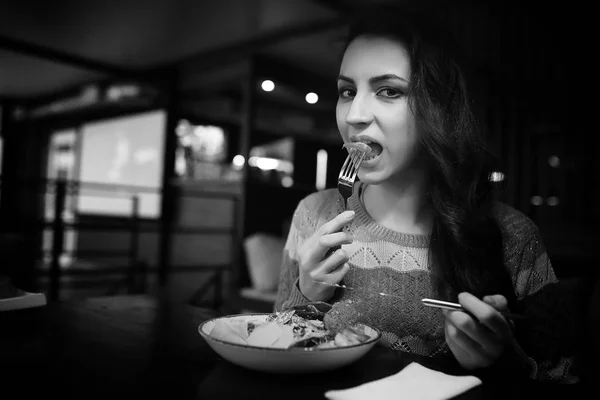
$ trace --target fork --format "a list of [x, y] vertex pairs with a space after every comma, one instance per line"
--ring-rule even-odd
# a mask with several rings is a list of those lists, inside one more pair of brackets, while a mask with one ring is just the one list
[[[443, 308], [441, 309], [456, 310], [465, 311], [461, 304], [439, 300], [433, 299], [424, 298], [422, 301], [423, 305], [430, 307]], [[499, 311], [503, 316], [510, 319], [518, 319], [522, 320], [527, 318], [522, 315], [511, 313], [503, 311]]]
[[[439, 300], [426, 298], [421, 299], [423, 306], [452, 310], [460, 310], [472, 315], [471, 313], [463, 308], [461, 304]], [[501, 315], [510, 320], [523, 320], [528, 319], [523, 315], [504, 311], [500, 311]], [[315, 283], [331, 286], [348, 290], [357, 290], [356, 288], [348, 286], [344, 284], [337, 284], [314, 280]], [[405, 297], [389, 294], [387, 293], [374, 291], [372, 294], [383, 297], [394, 298], [405, 300]]]
[[344, 200], [344, 209], [347, 209], [348, 198], [352, 195], [356, 177], [361, 164], [366, 154], [365, 152], [358, 149], [352, 148], [349, 153], [340, 171], [338, 179], [338, 189]]
[[[338, 190], [344, 201], [344, 210], [348, 209], [347, 203], [352, 194], [356, 177], [361, 164], [366, 154], [364, 151], [355, 148], [351, 148], [347, 157], [340, 171], [338, 178]], [[327, 258], [334, 252], [342, 247], [339, 245], [330, 248], [325, 254], [323, 258]]]

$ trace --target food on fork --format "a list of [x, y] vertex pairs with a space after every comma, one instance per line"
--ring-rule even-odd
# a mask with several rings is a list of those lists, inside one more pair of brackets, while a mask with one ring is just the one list
[[366, 155], [370, 154], [372, 150], [370, 146], [368, 144], [361, 142], [348, 142], [343, 144], [343, 148], [345, 148], [349, 153], [351, 149], [356, 149], [365, 152]]
[[356, 149], [364, 152], [365, 154], [364, 161], [368, 161], [377, 158], [383, 152], [383, 147], [379, 143], [371, 141], [364, 141], [360, 142], [352, 142], [344, 143], [343, 147], [349, 152], [353, 149]]

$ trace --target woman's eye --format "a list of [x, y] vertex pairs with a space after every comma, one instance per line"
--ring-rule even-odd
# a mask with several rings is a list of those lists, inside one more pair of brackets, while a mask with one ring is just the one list
[[377, 93], [378, 96], [382, 96], [388, 98], [397, 98], [402, 96], [403, 92], [397, 89], [393, 88], [386, 87], [379, 90]]
[[348, 88], [341, 88], [339, 89], [338, 90], [338, 96], [341, 98], [350, 98], [354, 96], [355, 94], [355, 90]]

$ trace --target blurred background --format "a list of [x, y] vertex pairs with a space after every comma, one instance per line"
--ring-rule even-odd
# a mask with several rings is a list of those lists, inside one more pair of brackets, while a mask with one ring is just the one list
[[[0, 266], [23, 290], [48, 292], [50, 301], [123, 293], [162, 293], [192, 304], [240, 310], [271, 310], [283, 246], [294, 208], [301, 198], [314, 191], [335, 186], [344, 155], [335, 123], [336, 83], [342, 40], [349, 16], [360, 0], [155, 0], [19, 2], [0, 1]], [[472, 79], [486, 134], [497, 157], [498, 169], [493, 178], [503, 189], [502, 198], [537, 222], [559, 278], [579, 277], [595, 273], [600, 236], [596, 228], [600, 215], [597, 165], [585, 132], [574, 127], [569, 105], [568, 77], [570, 32], [564, 29], [571, 17], [563, 5], [530, 6], [520, 2], [459, 0], [422, 0], [418, 2], [445, 17], [453, 27], [472, 63]]]

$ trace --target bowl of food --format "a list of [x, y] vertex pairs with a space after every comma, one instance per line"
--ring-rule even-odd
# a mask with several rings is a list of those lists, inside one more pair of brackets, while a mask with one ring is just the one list
[[305, 306], [299, 306], [273, 313], [236, 314], [209, 319], [198, 326], [199, 333], [212, 349], [224, 359], [239, 366], [254, 370], [275, 373], [312, 373], [332, 370], [351, 364], [365, 355], [381, 339], [381, 332], [375, 328], [360, 323], [356, 323], [336, 330], [327, 329], [323, 320], [325, 315], [332, 307], [326, 303], [312, 303]]

